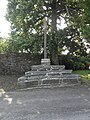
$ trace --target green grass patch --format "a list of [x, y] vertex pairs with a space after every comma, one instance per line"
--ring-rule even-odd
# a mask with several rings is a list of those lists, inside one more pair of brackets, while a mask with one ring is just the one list
[[73, 71], [73, 73], [81, 75], [81, 77], [83, 81], [84, 82], [90, 85], [90, 70], [76, 70], [78, 71]]

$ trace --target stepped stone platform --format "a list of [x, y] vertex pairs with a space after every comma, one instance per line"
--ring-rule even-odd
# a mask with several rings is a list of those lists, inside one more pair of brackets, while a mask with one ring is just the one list
[[65, 86], [80, 85], [81, 83], [81, 79], [80, 75], [76, 74], [72, 74], [72, 70], [65, 70], [65, 66], [63, 65], [54, 65], [46, 64], [42, 64], [40, 65], [34, 65], [31, 67], [31, 71], [25, 72], [25, 76], [23, 76], [19, 78], [18, 79], [18, 86], [21, 88], [35, 87], [39, 87], [39, 88], [43, 87], [54, 86]]

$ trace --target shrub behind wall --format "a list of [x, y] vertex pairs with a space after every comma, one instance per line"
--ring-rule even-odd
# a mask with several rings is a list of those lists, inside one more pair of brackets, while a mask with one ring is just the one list
[[64, 64], [66, 68], [67, 69], [80, 70], [88, 69], [88, 65], [90, 62], [90, 58], [87, 56], [83, 57], [85, 56], [80, 56], [82, 57], [78, 56], [80, 57], [76, 56], [64, 55], [63, 55], [59, 56], [59, 58], [60, 64]]

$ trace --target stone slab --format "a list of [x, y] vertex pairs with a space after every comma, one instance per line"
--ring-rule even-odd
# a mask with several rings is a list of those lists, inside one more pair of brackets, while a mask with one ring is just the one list
[[64, 70], [65, 68], [65, 66], [63, 65], [51, 65], [50, 70]]
[[34, 71], [45, 71], [50, 70], [50, 66], [48, 65], [33, 65], [32, 67], [31, 65], [31, 70]]
[[41, 59], [41, 64], [44, 65], [50, 65], [50, 59]]

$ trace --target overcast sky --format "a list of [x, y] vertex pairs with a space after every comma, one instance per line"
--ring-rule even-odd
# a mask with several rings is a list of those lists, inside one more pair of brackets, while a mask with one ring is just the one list
[[0, 0], [0, 37], [8, 37], [8, 33], [10, 32], [10, 24], [6, 19], [5, 17], [7, 5], [7, 0]]

